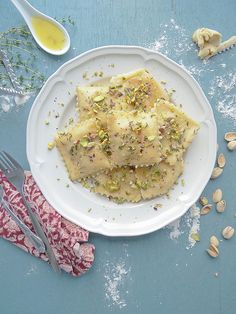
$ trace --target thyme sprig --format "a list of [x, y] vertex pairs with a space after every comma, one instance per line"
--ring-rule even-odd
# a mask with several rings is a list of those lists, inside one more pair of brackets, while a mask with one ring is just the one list
[[[37, 45], [34, 40], [27, 26], [23, 25], [24, 26], [13, 27], [7, 30], [0, 33], [0, 48], [6, 51], [18, 79], [25, 91], [30, 92], [35, 92], [39, 90], [42, 86], [45, 81], [45, 76], [37, 66], [37, 57], [39, 60], [43, 58], [43, 53]], [[10, 87], [10, 81], [3, 64], [0, 58], [0, 74], [1, 86]], [[73, 26], [75, 25], [75, 21], [70, 16], [57, 19], [60, 23], [65, 24], [67, 23]]]

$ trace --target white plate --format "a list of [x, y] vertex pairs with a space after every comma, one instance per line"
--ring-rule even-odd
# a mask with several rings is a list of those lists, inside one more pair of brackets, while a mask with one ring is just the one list
[[[48, 201], [62, 216], [90, 231], [109, 236], [131, 236], [145, 234], [161, 228], [183, 215], [197, 200], [208, 181], [215, 163], [216, 151], [216, 126], [211, 108], [199, 85], [182, 67], [159, 53], [141, 47], [125, 46], [106, 46], [88, 51], [69, 61], [59, 68], [47, 81], [35, 101], [29, 116], [27, 128], [27, 155], [34, 178]], [[175, 88], [174, 101], [178, 104], [182, 103], [184, 111], [199, 122], [201, 126], [199, 133], [185, 155], [185, 167], [183, 177], [186, 185], [177, 184], [174, 188], [169, 199], [165, 196], [146, 201], [142, 201], [137, 204], [126, 203], [119, 205], [105, 198], [90, 192], [78, 183], [72, 183], [69, 179], [65, 168], [57, 150], [48, 151], [47, 143], [52, 141], [57, 129], [63, 129], [65, 123], [71, 117], [75, 117], [75, 88], [77, 84], [86, 84], [94, 82], [98, 79], [93, 73], [103, 71], [105, 77], [127, 72], [144, 67], [158, 80], [168, 81], [167, 88]], [[162, 207], [156, 211], [152, 208], [157, 203], [161, 203]], [[88, 81], [83, 78], [83, 73], [87, 73]], [[45, 125], [45, 121], [49, 121], [49, 125]]]

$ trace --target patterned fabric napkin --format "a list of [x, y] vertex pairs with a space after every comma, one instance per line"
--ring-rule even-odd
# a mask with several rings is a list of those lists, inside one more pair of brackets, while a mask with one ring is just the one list
[[[52, 206], [45, 199], [35, 182], [30, 172], [26, 171], [25, 174], [25, 192], [27, 196], [27, 200], [33, 205], [32, 208], [37, 215], [40, 223], [44, 231], [48, 238], [54, 252], [60, 268], [69, 273], [76, 276], [86, 272], [92, 265], [94, 258], [94, 245], [87, 243], [89, 234], [87, 231], [63, 218], [60, 214], [56, 212]], [[2, 205], [0, 205], [0, 237], [6, 239], [25, 251], [48, 262], [48, 259], [46, 255], [37, 251], [21, 230], [4, 209]], [[11, 208], [24, 223], [33, 231], [34, 231], [26, 209], [24, 205], [20, 194], [8, 180], [0, 170], [0, 183], [5, 191], [5, 195], [4, 199], [8, 202]]]

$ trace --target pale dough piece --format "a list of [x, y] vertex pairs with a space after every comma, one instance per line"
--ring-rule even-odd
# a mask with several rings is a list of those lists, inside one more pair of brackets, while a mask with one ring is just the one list
[[120, 168], [115, 168], [107, 173], [102, 173], [96, 176], [94, 180], [94, 191], [98, 193], [107, 197], [113, 198], [119, 202], [128, 201], [133, 202], [137, 202], [141, 200], [141, 195], [140, 188], [136, 184], [135, 170], [130, 167], [124, 167]]
[[140, 110], [146, 110], [154, 106], [155, 102], [159, 99], [169, 100], [169, 96], [156, 80], [154, 79], [146, 69], [141, 69], [129, 73], [112, 77], [109, 83], [103, 86], [78, 86], [76, 90], [77, 94], [77, 109], [79, 113], [80, 120], [84, 120], [95, 116], [101, 112], [107, 112], [111, 110], [125, 110], [130, 111], [135, 109]]
[[174, 165], [179, 159], [181, 159], [183, 154], [189, 146], [193, 140], [196, 135], [199, 128], [199, 124], [191, 118], [176, 106], [166, 101], [159, 101], [156, 107], [156, 113], [158, 117], [159, 135], [161, 146], [160, 148], [162, 155], [161, 154], [162, 159], [169, 163], [170, 165]]
[[199, 128], [198, 124], [175, 106], [167, 101], [160, 101], [150, 112], [124, 111], [112, 111], [105, 115], [100, 115], [99, 118], [93, 118], [84, 121], [66, 131], [58, 133], [55, 140], [56, 146], [59, 150], [66, 164], [71, 180], [76, 180], [93, 175], [99, 172], [116, 167], [123, 166], [147, 166], [159, 163], [164, 160], [173, 165], [181, 158], [184, 152], [191, 143]]
[[121, 201], [126, 201], [137, 202], [143, 199], [148, 199], [165, 194], [167, 193], [177, 180], [182, 173], [184, 168], [183, 158], [175, 163], [175, 165], [171, 166], [167, 163], [163, 161], [157, 165], [146, 167], [140, 167], [136, 168], [126, 167], [117, 168], [105, 173], [101, 173], [95, 176], [94, 180], [95, 184], [94, 191], [102, 195]]
[[197, 44], [200, 49], [198, 55], [201, 59], [207, 59], [221, 52], [226, 50], [236, 44], [236, 36], [233, 36], [226, 41], [225, 42], [221, 42], [222, 38], [222, 34], [217, 31], [207, 28], [199, 28], [194, 32], [192, 36], [192, 40]]
[[161, 159], [160, 143], [158, 137], [158, 130], [157, 115], [153, 112], [148, 112], [150, 113], [132, 111], [128, 112], [122, 111], [112, 111], [107, 116], [107, 131], [109, 135], [112, 160], [113, 166], [124, 166], [122, 165], [138, 166], [149, 165], [159, 163]]
[[140, 167], [136, 169], [135, 168], [136, 183], [140, 188], [141, 194], [143, 199], [148, 199], [165, 194], [167, 193], [177, 180], [180, 175], [182, 174], [184, 167], [183, 159], [182, 158], [174, 164], [176, 165], [170, 166], [167, 162], [162, 162], [157, 165], [150, 167]]
[[103, 149], [101, 144], [101, 140], [98, 135], [101, 130], [97, 120], [95, 119], [90, 119], [78, 124], [63, 132], [59, 132], [56, 136], [55, 141], [56, 146], [60, 153], [64, 161], [69, 174], [70, 180], [79, 180], [83, 178], [94, 174], [102, 170], [108, 169], [111, 167], [110, 162], [106, 153]]

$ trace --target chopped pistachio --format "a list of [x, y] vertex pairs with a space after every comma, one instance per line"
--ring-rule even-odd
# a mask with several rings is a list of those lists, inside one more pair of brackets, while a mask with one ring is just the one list
[[87, 147], [89, 142], [88, 143], [88, 139], [86, 138], [82, 138], [80, 141], [80, 145], [83, 147]]
[[95, 102], [99, 102], [105, 99], [106, 98], [102, 95], [99, 95], [93, 98], [94, 103]]
[[100, 139], [103, 140], [107, 137], [107, 133], [103, 130], [101, 129], [98, 134]]
[[199, 201], [202, 206], [204, 206], [208, 204], [208, 200], [205, 196], [201, 196], [203, 197], [200, 197]]
[[156, 136], [152, 135], [153, 136], [148, 136], [148, 141], [150, 141], [150, 142], [155, 140]]
[[120, 185], [119, 182], [118, 182], [114, 180], [110, 180], [112, 181], [107, 181], [105, 185], [105, 187], [108, 191], [113, 192], [115, 192], [119, 190], [120, 189]]
[[201, 241], [200, 240], [200, 235], [197, 233], [192, 233], [191, 236], [191, 238], [197, 242]]
[[48, 148], [48, 150], [52, 150], [54, 147], [54, 143], [53, 142], [49, 142], [47, 146]]

